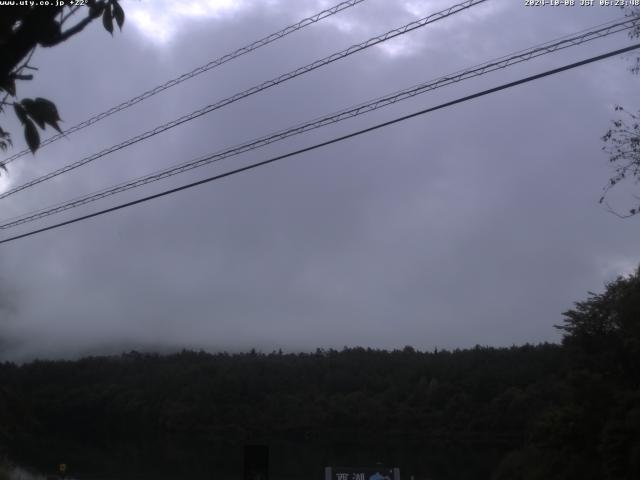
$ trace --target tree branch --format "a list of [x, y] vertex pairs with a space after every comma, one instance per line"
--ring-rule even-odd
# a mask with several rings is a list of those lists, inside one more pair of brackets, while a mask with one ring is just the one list
[[91, 16], [86, 17], [86, 18], [79, 22], [74, 26], [64, 32], [61, 33], [56, 42], [46, 46], [53, 46], [66, 40], [72, 36], [82, 31], [93, 19]]
[[70, 8], [69, 12], [61, 17], [60, 24], [61, 25], [72, 16], [81, 8], [80, 5], [78, 5], [74, 7], [70, 7]]
[[612, 214], [621, 219], [624, 219], [629, 218], [635, 215], [636, 214], [631, 213], [623, 215], [614, 210], [606, 201], [604, 203], [608, 212]]

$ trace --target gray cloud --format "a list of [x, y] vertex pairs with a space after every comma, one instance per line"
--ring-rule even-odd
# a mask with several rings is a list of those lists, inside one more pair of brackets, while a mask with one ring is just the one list
[[[628, 73], [625, 60], [613, 59], [473, 101], [260, 169], [89, 221], [2, 246], [3, 298], [15, 299], [13, 313], [2, 313], [3, 358], [22, 359], [37, 356], [73, 356], [132, 348], [278, 349], [299, 350], [356, 344], [390, 349], [408, 344], [421, 348], [555, 341], [562, 310], [639, 262], [637, 220], [621, 221], [599, 207], [597, 200], [610, 171], [599, 138], [607, 130], [615, 102], [633, 108], [638, 79]], [[2, 202], [8, 216], [44, 206], [271, 132], [368, 99], [615, 18], [621, 12], [598, 7], [524, 8], [521, 3], [489, 1], [485, 5], [414, 33], [390, 49], [375, 48], [238, 103]], [[97, 25], [62, 47], [37, 53], [38, 78], [22, 92], [56, 100], [67, 126], [321, 8], [321, 2], [283, 2], [253, 3], [206, 18], [181, 17], [171, 39], [156, 43], [131, 21], [112, 39]], [[13, 164], [10, 182], [17, 184], [255, 84], [410, 20], [420, 3], [371, 1], [182, 85]], [[172, 179], [60, 216], [67, 218], [300, 147], [527, 75], [628, 44], [628, 38], [620, 35], [427, 94], [413, 100]]]

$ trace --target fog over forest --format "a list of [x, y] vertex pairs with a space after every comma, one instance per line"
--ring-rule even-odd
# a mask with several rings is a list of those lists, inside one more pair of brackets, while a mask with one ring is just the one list
[[[560, 341], [553, 326], [574, 300], [622, 274], [630, 274], [638, 264], [638, 221], [622, 221], [597, 202], [612, 172], [601, 138], [617, 117], [616, 104], [636, 109], [638, 77], [629, 72], [634, 55], [618, 56], [442, 110], [315, 151], [127, 209], [3, 245], [0, 254], [2, 315], [0, 325], [2, 359], [67, 358], [134, 349], [172, 351], [188, 348], [235, 351], [280, 349], [291, 352], [359, 345], [375, 348], [456, 348]], [[601, 7], [526, 7], [520, 2], [490, 0], [232, 104], [2, 200], [3, 218], [31, 212], [372, 99], [623, 17], [622, 9]], [[18, 82], [20, 97], [44, 97], [56, 103], [64, 129], [331, 5], [317, 1], [230, 1], [190, 2], [189, 7], [159, 0], [123, 3], [127, 21], [110, 36], [99, 20], [55, 48], [38, 48], [30, 62], [39, 69], [32, 81]], [[9, 189], [281, 74], [453, 5], [442, 0], [428, 2], [368, 0], [167, 90], [9, 164], [0, 186]], [[373, 112], [29, 224], [4, 231], [7, 236], [68, 219], [313, 144], [481, 90], [631, 44], [625, 31], [431, 91]], [[7, 155], [25, 148], [18, 121], [10, 111], [1, 120], [16, 144]], [[633, 199], [630, 181], [609, 196], [611, 205], [623, 211]]]
[[[326, 466], [369, 468], [345, 480], [382, 480], [393, 466], [410, 480], [628, 480], [640, 478], [640, 154], [640, 7], [608, 1], [408, 0], [190, 0], [90, 0], [73, 4], [0, 3], [0, 455], [0, 480], [134, 480], [227, 478], [248, 480], [320, 478]], [[252, 464], [252, 447], [269, 462]], [[329, 480], [344, 480], [335, 469]]]

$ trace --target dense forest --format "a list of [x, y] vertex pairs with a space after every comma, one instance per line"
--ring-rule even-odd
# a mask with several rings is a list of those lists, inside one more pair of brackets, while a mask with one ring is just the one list
[[[51, 456], [59, 455], [51, 445], [84, 444], [84, 458], [104, 445], [123, 444], [134, 438], [176, 438], [205, 439], [209, 446], [254, 443], [287, 442], [323, 445], [353, 442], [365, 445], [388, 445], [412, 445], [406, 449], [431, 451], [430, 466], [410, 464], [417, 478], [427, 478], [560, 479], [640, 479], [640, 268], [633, 276], [621, 277], [564, 314], [562, 344], [529, 345], [509, 348], [474, 347], [466, 350], [421, 352], [411, 347], [393, 351], [352, 348], [293, 354], [283, 352], [230, 354], [185, 351], [171, 355], [131, 352], [119, 356], [91, 357], [75, 361], [35, 361], [22, 365], [0, 364], [0, 456], [19, 460], [37, 451], [51, 450]], [[349, 461], [329, 453], [318, 462]], [[387, 461], [401, 463], [403, 458], [393, 453]]]

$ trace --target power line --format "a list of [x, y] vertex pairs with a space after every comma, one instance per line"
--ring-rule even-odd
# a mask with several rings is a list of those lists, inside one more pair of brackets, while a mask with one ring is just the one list
[[404, 34], [450, 16], [486, 1], [487, 0], [466, 0], [466, 1], [397, 28], [336, 53], [294, 70], [215, 103], [207, 106], [167, 123], [115, 145], [18, 186], [0, 194], [1, 199], [75, 169], [104, 156], [156, 135], [184, 123], [221, 108], [244, 98], [262, 91], [351, 55], [367, 48]]
[[493, 93], [559, 73], [568, 70], [640, 48], [640, 43], [550, 70], [473, 94], [410, 114], [403, 116], [323, 142], [259, 162], [255, 163], [201, 180], [145, 197], [96, 212], [8, 238], [0, 240], [0, 244], [6, 243], [88, 219], [155, 199], [239, 173], [272, 163], [342, 141], [422, 115]]
[[[132, 98], [75, 125], [66, 130], [62, 133], [51, 136], [40, 143], [41, 148], [60, 139], [67, 135], [76, 132], [147, 99], [165, 90], [246, 54], [258, 49], [297, 31], [365, 1], [366, 0], [347, 0], [320, 12], [252, 43], [215, 59], [182, 75], [144, 92]], [[32, 152], [28, 149], [24, 149], [0, 163], [7, 164]]]
[[373, 111], [441, 87], [530, 60], [534, 58], [633, 28], [640, 23], [640, 19], [624, 19], [605, 24], [594, 30], [584, 30], [573, 36], [566, 36], [560, 41], [550, 42], [524, 50], [446, 76], [399, 91], [327, 116], [321, 117], [255, 140], [155, 172], [151, 174], [52, 206], [5, 220], [0, 226], [0, 231], [37, 220], [160, 180], [271, 144], [281, 140]]

